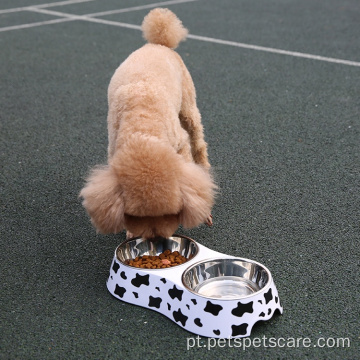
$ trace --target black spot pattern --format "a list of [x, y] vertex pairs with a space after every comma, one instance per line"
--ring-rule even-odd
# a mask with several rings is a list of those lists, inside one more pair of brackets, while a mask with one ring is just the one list
[[207, 301], [206, 307], [204, 309], [205, 312], [208, 312], [214, 315], [216, 317], [223, 308], [221, 305], [214, 304], [209, 301]]
[[264, 297], [267, 305], [273, 298], [272, 291], [271, 287], [268, 292], [264, 294]]
[[246, 323], [244, 323], [240, 325], [232, 325], [232, 336], [245, 335], [247, 331], [248, 324]]
[[178, 298], [181, 302], [182, 298], [183, 290], [181, 290], [177, 289], [175, 285], [174, 285], [172, 289], [169, 289], [168, 294], [169, 292], [169, 296], [173, 299]]
[[182, 313], [180, 308], [179, 307], [178, 311], [174, 311], [173, 314], [174, 320], [177, 322], [181, 322], [181, 323], [184, 327], [186, 324], [186, 320], [187, 322], [188, 317], [183, 314]]
[[122, 287], [119, 287], [116, 283], [116, 287], [114, 293], [120, 297], [122, 298], [126, 291], [126, 289]]
[[233, 309], [231, 313], [235, 316], [239, 317], [243, 316], [244, 313], [253, 313], [253, 302], [250, 302], [246, 304], [241, 304], [243, 303], [239, 302], [237, 303], [237, 307]]
[[162, 301], [163, 300], [159, 297], [155, 297], [149, 296], [149, 305], [147, 306], [151, 307], [154, 307], [159, 309]]
[[149, 274], [143, 276], [136, 273], [136, 277], [135, 278], [131, 280], [132, 285], [134, 285], [136, 287], [140, 287], [142, 285], [148, 286], [149, 284]]
[[113, 267], [112, 268], [115, 273], [117, 273], [117, 272], [120, 267], [120, 265], [116, 262], [114, 261]]
[[[195, 325], [200, 328], [204, 327], [201, 318], [201, 311], [209, 313], [216, 317], [220, 314], [224, 307], [215, 300], [214, 304], [211, 300], [206, 300], [206, 306], [204, 307], [201, 301], [199, 309], [197, 306], [197, 299], [192, 298], [190, 303], [187, 297], [184, 298], [184, 305], [175, 305], [174, 312], [171, 305], [165, 301], [163, 306], [161, 297], [162, 291], [162, 285], [158, 283], [154, 284], [149, 274], [141, 275], [142, 273], [136, 273], [134, 278], [124, 271], [119, 272], [119, 268], [124, 269], [118, 262], [114, 261], [112, 266], [112, 270], [116, 275], [125, 280], [129, 279], [134, 287], [139, 288], [143, 285], [148, 287], [152, 281], [151, 287], [146, 290], [144, 294], [133, 291], [134, 298], [138, 299], [148, 292], [148, 308], [162, 309], [162, 306], [165, 310], [167, 303], [168, 317], [171, 313], [175, 322], [181, 324], [184, 328], [188, 322], [187, 310], [196, 311], [199, 317], [192, 320]], [[262, 299], [254, 302], [244, 303], [238, 300], [235, 308], [230, 308], [232, 315], [239, 318], [243, 317], [245, 313], [253, 314], [257, 306], [257, 302], [263, 306], [274, 300], [274, 304], [280, 305], [280, 298], [273, 293], [271, 288], [263, 295]], [[250, 324], [244, 323], [235, 326], [230, 323], [232, 332], [231, 337], [246, 336]], [[168, 291], [169, 296], [173, 300], [177, 299], [181, 302], [184, 295], [184, 290], [180, 289], [170, 282], [169, 286], [173, 285]], [[114, 294], [123, 299], [127, 289], [118, 285], [123, 285], [120, 281], [119, 284], [115, 284], [115, 289]], [[263, 310], [258, 316], [258, 320], [267, 318], [271, 315], [273, 311], [270, 304], [270, 308]], [[216, 336], [220, 336], [222, 331], [214, 326], [206, 331], [211, 331]], [[160, 294], [155, 293], [152, 295], [159, 295], [159, 297], [149, 295], [155, 288]], [[159, 280], [166, 285], [167, 279], [163, 278]], [[111, 271], [108, 278], [113, 279]], [[181, 311], [185, 309], [185, 314]], [[183, 306], [186, 305], [186, 309]]]

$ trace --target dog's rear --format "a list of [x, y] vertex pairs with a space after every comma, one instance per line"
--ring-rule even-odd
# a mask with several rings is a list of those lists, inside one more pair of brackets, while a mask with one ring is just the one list
[[108, 126], [109, 134], [108, 165], [94, 168], [80, 194], [84, 199], [83, 204], [90, 216], [93, 224], [100, 233], [117, 233], [125, 229], [134, 235], [149, 238], [157, 236], [170, 237], [181, 223], [186, 228], [196, 227], [209, 217], [214, 200], [215, 185], [209, 173], [206, 144], [203, 138], [203, 131], [195, 99], [195, 90], [190, 76], [179, 55], [172, 50], [186, 37], [187, 31], [176, 16], [168, 9], [154, 9], [145, 18], [143, 24], [143, 34], [149, 43], [132, 54], [116, 71], [109, 85], [109, 103]]

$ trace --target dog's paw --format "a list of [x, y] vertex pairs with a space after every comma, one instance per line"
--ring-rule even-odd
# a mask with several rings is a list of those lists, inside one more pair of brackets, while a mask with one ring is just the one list
[[204, 223], [210, 227], [213, 225], [213, 220], [212, 220], [213, 218], [211, 214], [207, 217], [207, 218]]
[[128, 240], [134, 237], [133, 233], [131, 233], [131, 232], [127, 230], [126, 233], [126, 240]]

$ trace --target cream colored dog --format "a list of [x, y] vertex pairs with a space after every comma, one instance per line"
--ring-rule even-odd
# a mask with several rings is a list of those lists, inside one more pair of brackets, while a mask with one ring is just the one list
[[145, 18], [142, 25], [143, 35], [149, 43], [131, 54], [114, 73], [108, 88], [108, 139], [108, 165], [94, 168], [80, 194], [84, 199], [83, 204], [97, 230], [102, 233], [118, 233], [126, 228], [128, 236], [141, 236], [147, 238], [171, 236], [181, 223], [186, 228], [196, 227], [204, 222], [211, 226], [211, 212], [216, 187], [209, 172], [210, 167], [200, 114], [196, 105], [195, 89], [190, 75], [181, 58], [173, 49], [186, 38], [187, 32], [178, 18], [169, 9], [153, 9]]

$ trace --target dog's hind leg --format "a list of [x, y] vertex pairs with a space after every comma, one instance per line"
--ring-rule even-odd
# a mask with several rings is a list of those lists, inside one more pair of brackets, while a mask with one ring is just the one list
[[213, 225], [213, 216], [210, 214], [207, 218], [204, 223], [210, 227]]
[[191, 76], [185, 66], [183, 64], [183, 77], [182, 100], [181, 109], [179, 114], [179, 118], [182, 126], [189, 134], [191, 147], [191, 152], [195, 163], [202, 165], [205, 169], [209, 169], [210, 165], [208, 161], [207, 145], [204, 139], [203, 127], [201, 121], [201, 116], [196, 104], [196, 94], [194, 85]]
[[134, 234], [127, 230], [126, 233], [126, 240], [132, 239], [134, 236]]
[[[196, 104], [196, 91], [191, 76], [183, 63], [182, 62], [183, 72], [182, 102], [179, 117], [182, 127], [186, 130], [189, 135], [190, 139], [191, 151], [192, 157], [195, 163], [201, 165], [204, 169], [209, 170], [210, 168], [210, 164], [208, 160], [207, 145], [204, 139], [204, 133], [201, 121], [201, 116]], [[204, 221], [205, 225], [212, 226], [213, 224], [213, 218], [209, 210], [209, 214]], [[213, 188], [216, 188], [215, 184]]]

